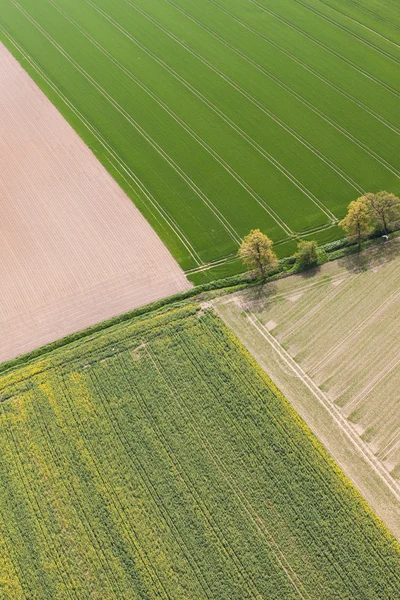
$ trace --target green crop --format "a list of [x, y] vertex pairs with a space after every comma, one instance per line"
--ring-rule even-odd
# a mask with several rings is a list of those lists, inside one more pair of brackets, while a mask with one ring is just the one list
[[375, 11], [349, 0], [327, 4], [314, 0], [77, 0], [0, 0], [0, 37], [134, 201], [191, 277], [209, 280], [239, 272], [242, 266], [233, 259], [241, 238], [253, 228], [260, 228], [281, 246], [280, 253], [290, 252], [287, 242], [307, 233], [323, 242], [342, 236], [334, 225], [345, 213], [347, 205], [364, 191], [388, 190], [399, 193], [399, 107], [400, 85], [396, 22], [400, 10], [391, 4], [391, 18], [384, 19]]
[[125, 323], [0, 377], [0, 489], [0, 594], [3, 599], [45, 598], [214, 599], [359, 599], [396, 599], [400, 583], [400, 548], [283, 397], [216, 315], [193, 304]]

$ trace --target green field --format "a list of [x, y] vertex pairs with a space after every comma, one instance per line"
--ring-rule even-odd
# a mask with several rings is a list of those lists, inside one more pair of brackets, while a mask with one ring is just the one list
[[315, 0], [0, 0], [0, 37], [129, 194], [194, 282], [232, 273], [241, 268], [234, 256], [241, 238], [252, 228], [259, 227], [277, 241], [279, 254], [290, 253], [299, 234], [326, 241], [340, 235], [335, 224], [349, 202], [365, 191], [384, 189], [399, 193], [400, 117], [400, 6], [394, 1]]
[[194, 304], [141, 318], [60, 350], [1, 377], [0, 498], [0, 595], [2, 599], [38, 598], [165, 599], [301, 599], [396, 600], [400, 584], [400, 548], [275, 387], [216, 316]]

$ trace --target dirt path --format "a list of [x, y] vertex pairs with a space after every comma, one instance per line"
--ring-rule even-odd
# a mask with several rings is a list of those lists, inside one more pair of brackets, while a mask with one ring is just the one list
[[6, 360], [123, 312], [191, 287], [181, 269], [148, 223], [79, 137], [6, 49], [0, 43], [0, 198], [1, 208], [0, 231], [0, 362]]

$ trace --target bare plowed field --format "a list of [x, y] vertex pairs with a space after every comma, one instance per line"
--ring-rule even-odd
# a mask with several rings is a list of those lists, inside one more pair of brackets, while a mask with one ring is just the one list
[[[394, 241], [356, 256], [325, 265], [316, 272], [291, 277], [264, 287], [245, 291], [217, 302], [217, 310], [241, 337], [338, 461], [357, 484], [383, 518], [398, 519], [392, 525], [399, 536], [400, 461], [400, 241]], [[392, 505], [381, 496], [371, 478], [371, 471], [386, 484], [396, 502]], [[363, 453], [367, 467], [360, 466], [359, 458]]]
[[0, 230], [0, 362], [11, 358], [107, 318], [187, 288], [189, 284], [180, 268], [148, 223], [79, 137], [6, 49], [0, 44], [0, 197], [1, 207]]

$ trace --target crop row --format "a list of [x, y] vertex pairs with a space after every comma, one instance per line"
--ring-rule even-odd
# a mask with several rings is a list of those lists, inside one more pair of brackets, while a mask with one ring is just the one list
[[[86, 353], [79, 347], [64, 349], [52, 368], [46, 358], [47, 369], [27, 367], [24, 389], [10, 387], [8, 400], [1, 403], [0, 482], [4, 492], [0, 498], [0, 558], [2, 566], [2, 592], [5, 598], [28, 598], [33, 591], [39, 598], [78, 598], [96, 596], [111, 598], [313, 598], [394, 598], [399, 585], [399, 547], [287, 403], [215, 315], [188, 307], [124, 324], [86, 344]], [[0, 384], [4, 391], [7, 375]]]

